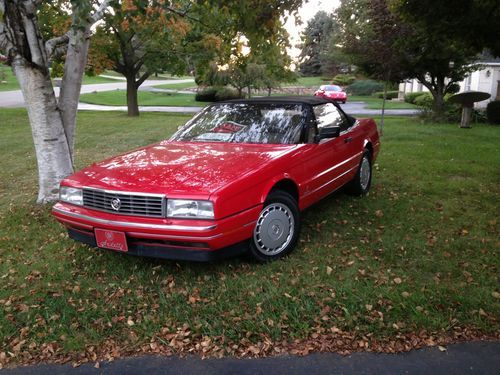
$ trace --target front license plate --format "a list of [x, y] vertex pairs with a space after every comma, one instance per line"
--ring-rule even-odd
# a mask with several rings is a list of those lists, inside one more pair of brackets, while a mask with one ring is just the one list
[[95, 228], [95, 235], [97, 246], [101, 248], [109, 249], [117, 251], [126, 252], [128, 251], [128, 247], [125, 233], [123, 232], [108, 230], [101, 229]]

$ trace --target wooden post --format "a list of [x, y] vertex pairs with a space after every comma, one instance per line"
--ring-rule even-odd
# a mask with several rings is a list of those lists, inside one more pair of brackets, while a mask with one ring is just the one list
[[462, 110], [462, 114], [460, 128], [471, 128], [471, 121], [473, 109], [473, 107], [471, 106], [464, 105]]

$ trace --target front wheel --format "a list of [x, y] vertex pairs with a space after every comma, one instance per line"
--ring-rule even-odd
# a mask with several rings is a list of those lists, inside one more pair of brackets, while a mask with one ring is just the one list
[[354, 179], [350, 183], [348, 187], [349, 192], [354, 195], [361, 195], [366, 194], [369, 190], [371, 186], [372, 175], [371, 154], [369, 150], [365, 150], [359, 165], [358, 170]]
[[297, 203], [293, 197], [287, 193], [282, 191], [275, 191], [270, 193], [258, 218], [254, 230], [250, 245], [250, 253], [253, 258], [259, 262], [263, 263], [275, 260], [284, 256], [291, 252], [294, 248], [298, 240], [300, 229], [300, 222], [299, 211]]

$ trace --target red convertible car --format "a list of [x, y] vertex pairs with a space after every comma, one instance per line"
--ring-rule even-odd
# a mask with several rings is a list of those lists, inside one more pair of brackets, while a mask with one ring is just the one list
[[323, 85], [313, 94], [316, 96], [331, 100], [345, 104], [347, 100], [347, 95], [340, 86], [336, 85]]
[[210, 105], [183, 126], [169, 139], [95, 164], [63, 180], [60, 187], [60, 200], [53, 208], [53, 215], [66, 227], [71, 238], [93, 246], [135, 255], [201, 261], [210, 260], [247, 251], [258, 261], [265, 262], [279, 258], [291, 252], [298, 240], [300, 229], [300, 212], [346, 184], [354, 194], [363, 194], [370, 190], [372, 167], [380, 146], [376, 123], [370, 119], [355, 119], [347, 115], [335, 104], [325, 99], [313, 97], [285, 97], [228, 101]]

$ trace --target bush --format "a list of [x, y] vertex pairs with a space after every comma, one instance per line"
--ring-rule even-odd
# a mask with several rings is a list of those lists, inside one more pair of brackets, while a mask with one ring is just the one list
[[455, 94], [459, 92], [460, 90], [460, 85], [458, 83], [454, 83], [448, 88], [447, 93], [450, 94]]
[[371, 80], [360, 80], [362, 81], [357, 81], [348, 86], [346, 90], [348, 94], [354, 95], [367, 96], [371, 95], [375, 92], [382, 91], [384, 86], [382, 83]]
[[488, 104], [487, 107], [486, 112], [488, 121], [493, 124], [500, 124], [500, 100], [496, 100], [498, 101], [493, 101]]
[[429, 93], [426, 92], [421, 95], [417, 96], [414, 101], [414, 104], [420, 107], [429, 108], [429, 109], [433, 107], [434, 101], [433, 96]]
[[63, 77], [64, 73], [64, 65], [60, 62], [53, 62], [51, 65], [51, 69], [50, 74], [51, 78], [56, 78]]
[[233, 89], [229, 87], [218, 87], [216, 91], [215, 97], [215, 101], [222, 101], [234, 99], [239, 99], [240, 97], [237, 90]]
[[411, 93], [405, 94], [404, 101], [411, 104], [415, 104], [415, 101], [418, 97], [426, 94], [426, 92], [413, 92]]
[[208, 102], [214, 102], [215, 100], [215, 96], [218, 90], [214, 87], [208, 87], [197, 92], [195, 96], [195, 100], [197, 101]]
[[338, 74], [333, 78], [332, 83], [338, 85], [343, 86], [347, 86], [352, 84], [356, 81], [356, 77], [351, 75], [343, 74]]
[[238, 91], [229, 87], [225, 86], [212, 86], [214, 87], [209, 87], [199, 91], [196, 93], [195, 98], [196, 101], [209, 102], [215, 102], [228, 100], [240, 98]]
[[[395, 99], [398, 98], [399, 92], [400, 91], [388, 91], [386, 94], [386, 98], [389, 100]], [[376, 92], [371, 95], [380, 99], [383, 99], [384, 92]]]

